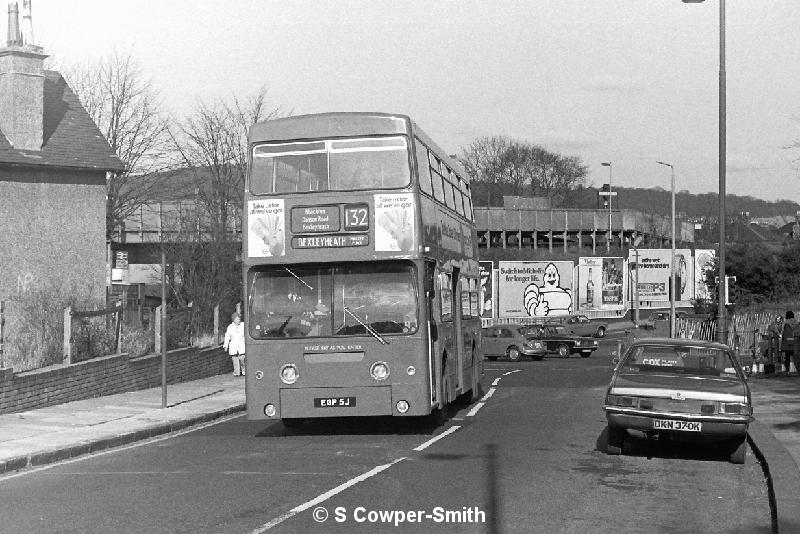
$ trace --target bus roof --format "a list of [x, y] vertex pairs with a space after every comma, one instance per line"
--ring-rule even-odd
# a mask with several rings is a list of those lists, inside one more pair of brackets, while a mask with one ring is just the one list
[[458, 162], [443, 150], [413, 121], [407, 115], [376, 112], [330, 112], [326, 113], [299, 115], [258, 122], [250, 127], [248, 139], [250, 143], [259, 142], [298, 140], [317, 138], [343, 137], [363, 135], [385, 135], [397, 134], [416, 135], [430, 148], [439, 154], [460, 176], [465, 182], [469, 183], [469, 176]]

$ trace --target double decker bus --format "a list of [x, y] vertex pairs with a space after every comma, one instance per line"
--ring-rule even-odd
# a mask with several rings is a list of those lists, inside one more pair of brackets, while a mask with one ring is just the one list
[[464, 171], [407, 116], [379, 113], [327, 113], [284, 118], [257, 123], [249, 131], [249, 164], [244, 199], [243, 257], [247, 364], [246, 385], [247, 416], [251, 419], [281, 419], [286, 427], [294, 427], [311, 418], [363, 416], [429, 416], [440, 423], [446, 416], [448, 405], [461, 395], [480, 396], [480, 379], [483, 373], [477, 246], [469, 184]]

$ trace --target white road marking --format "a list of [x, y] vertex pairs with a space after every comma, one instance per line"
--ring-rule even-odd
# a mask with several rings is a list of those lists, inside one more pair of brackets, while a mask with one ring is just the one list
[[481, 401], [482, 402], [486, 402], [494, 393], [496, 388], [493, 387], [488, 390], [488, 392], [480, 399]]
[[502, 377], [498, 377], [492, 382], [492, 386], [497, 386]]
[[260, 534], [268, 530], [290, 518], [310, 508], [327, 500], [337, 494], [383, 471], [407, 458], [401, 457], [389, 463], [378, 466], [322, 494], [315, 498], [292, 509], [288, 512], [253, 530], [251, 534]]
[[481, 408], [486, 404], [483, 402], [478, 402], [466, 415], [467, 417], [471, 417], [475, 415], [478, 411]]
[[450, 434], [458, 430], [461, 426], [455, 425], [449, 428], [444, 432], [425, 442], [412, 450], [416, 451], [421, 451], [436, 442]]
[[506, 376], [521, 371], [518, 369], [510, 371], [509, 371], [503, 374], [505, 375], [502, 376]]

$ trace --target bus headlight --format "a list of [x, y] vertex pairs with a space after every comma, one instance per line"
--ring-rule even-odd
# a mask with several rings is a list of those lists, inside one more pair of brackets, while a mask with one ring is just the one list
[[396, 407], [399, 413], [403, 414], [407, 412], [409, 408], [409, 406], [408, 402], [404, 400], [401, 400], [396, 403]]
[[415, 374], [416, 370], [414, 366], [409, 366], [407, 369], [407, 373], [409, 376], [413, 376]]
[[272, 404], [266, 404], [264, 407], [264, 414], [268, 417], [274, 417], [276, 414], [276, 410], [274, 405]]
[[292, 384], [296, 382], [298, 378], [298, 372], [296, 366], [293, 364], [287, 364], [282, 367], [280, 373], [280, 377], [282, 381], [286, 384]]
[[373, 378], [379, 381], [382, 381], [389, 377], [390, 372], [388, 366], [385, 362], [376, 362], [372, 364], [370, 369], [370, 373]]

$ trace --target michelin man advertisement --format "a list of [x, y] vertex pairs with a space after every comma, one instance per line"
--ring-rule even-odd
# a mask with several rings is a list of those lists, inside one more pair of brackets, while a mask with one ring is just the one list
[[498, 262], [497, 297], [498, 317], [544, 317], [571, 314], [573, 310], [573, 262], [567, 261], [541, 262], [502, 262]]
[[249, 200], [247, 210], [247, 221], [249, 229], [247, 247], [249, 257], [273, 257], [285, 255], [285, 240], [284, 203], [283, 199], [272, 199], [268, 200]]

